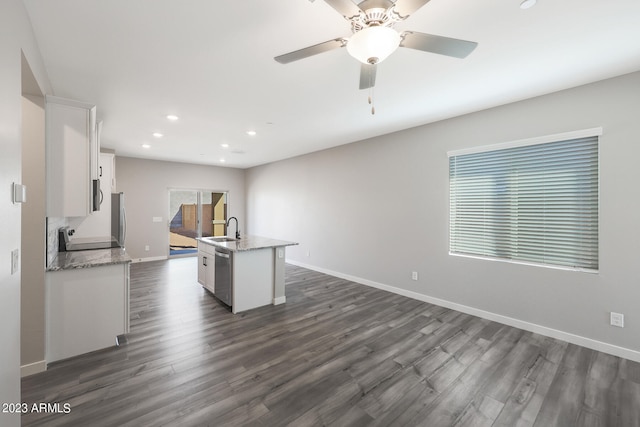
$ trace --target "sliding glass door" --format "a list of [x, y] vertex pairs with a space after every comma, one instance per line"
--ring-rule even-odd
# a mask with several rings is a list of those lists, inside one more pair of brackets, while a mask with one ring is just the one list
[[220, 236], [226, 235], [227, 205], [227, 192], [221, 192], [196, 190], [173, 189], [169, 191], [169, 216], [170, 220], [169, 235], [169, 256], [196, 254], [197, 250], [197, 237]]

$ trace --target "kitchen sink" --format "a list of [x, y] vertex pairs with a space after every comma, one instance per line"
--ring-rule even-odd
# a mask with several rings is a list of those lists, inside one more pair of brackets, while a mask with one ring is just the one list
[[237, 239], [229, 237], [224, 236], [220, 236], [218, 237], [208, 237], [201, 239], [204, 240], [208, 240], [214, 242], [232, 242], [237, 240]]

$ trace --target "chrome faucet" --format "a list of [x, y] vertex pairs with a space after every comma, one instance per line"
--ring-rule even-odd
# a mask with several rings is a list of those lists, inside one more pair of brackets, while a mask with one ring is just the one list
[[238, 219], [235, 217], [230, 217], [226, 224], [228, 228], [230, 223], [230, 222], [233, 218], [235, 220], [236, 224], [235, 238], [238, 239], [240, 239], [240, 233], [238, 229]]

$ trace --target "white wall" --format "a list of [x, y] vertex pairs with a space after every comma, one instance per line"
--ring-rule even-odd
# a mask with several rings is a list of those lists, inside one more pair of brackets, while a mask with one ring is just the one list
[[[300, 242], [286, 251], [290, 261], [378, 286], [393, 286], [396, 291], [489, 317], [634, 359], [640, 360], [640, 317], [638, 309], [640, 282], [636, 264], [640, 256], [640, 195], [637, 190], [640, 176], [637, 160], [640, 155], [640, 72], [376, 138], [246, 170], [247, 214], [251, 233]], [[592, 274], [458, 257], [448, 255], [448, 151], [596, 127], [604, 127], [601, 143], [601, 196], [600, 273]], [[626, 314], [624, 330], [609, 326], [609, 311]], [[411, 281], [411, 271], [419, 272], [419, 281]]]
[[[228, 215], [238, 217], [240, 229], [244, 231], [245, 205], [244, 171], [239, 169], [140, 159], [116, 156], [116, 183], [118, 192], [124, 192], [127, 217], [127, 235], [125, 244], [127, 251], [134, 260], [168, 256], [169, 235], [168, 230], [169, 212], [168, 189], [194, 189], [228, 191]], [[153, 222], [153, 217], [161, 217], [163, 222]], [[145, 245], [149, 245], [150, 251], [145, 251]]]
[[[22, 93], [21, 72], [22, 50], [40, 87], [46, 91], [50, 90], [48, 80], [22, 0], [3, 0], [0, 7], [0, 216], [2, 223], [0, 230], [0, 308], [2, 323], [0, 330], [0, 397], [0, 402], [20, 402], [20, 290], [21, 276], [19, 272], [11, 276], [11, 251], [21, 247], [21, 205], [13, 205], [11, 194], [13, 182], [21, 182], [21, 115]], [[0, 426], [16, 426], [20, 424], [19, 414], [7, 414], [0, 412]]]

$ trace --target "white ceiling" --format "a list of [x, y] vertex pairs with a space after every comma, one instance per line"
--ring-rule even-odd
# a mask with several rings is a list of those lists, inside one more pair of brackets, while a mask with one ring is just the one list
[[[351, 142], [635, 71], [640, 69], [640, 0], [541, 0], [530, 10], [519, 9], [519, 0], [433, 0], [395, 28], [476, 41], [480, 46], [465, 60], [400, 48], [378, 67], [375, 95], [376, 114], [372, 116], [367, 102], [368, 91], [359, 91], [359, 63], [342, 48], [282, 66], [273, 60], [275, 56], [332, 39], [350, 36], [350, 24], [323, 0], [231, 0], [25, 0], [55, 95], [97, 104], [99, 119], [103, 119], [102, 147], [114, 149], [118, 155], [245, 168]], [[169, 123], [166, 114], [177, 114], [181, 119]], [[164, 133], [162, 138], [153, 138], [154, 131]], [[252, 129], [258, 133], [252, 137], [245, 132]]]

